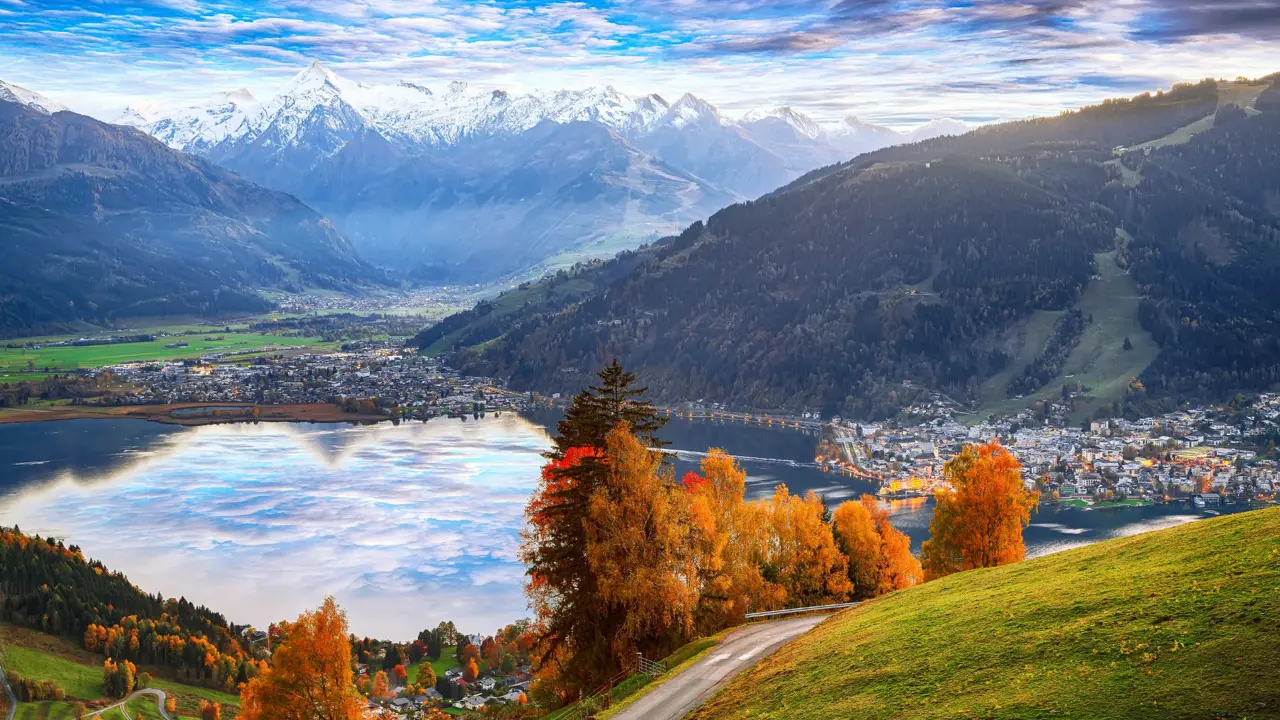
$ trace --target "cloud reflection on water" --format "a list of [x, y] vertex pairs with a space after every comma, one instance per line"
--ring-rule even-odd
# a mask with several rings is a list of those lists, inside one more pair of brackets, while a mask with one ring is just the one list
[[512, 415], [479, 423], [446, 422], [367, 427], [270, 425], [205, 427], [173, 435], [150, 457], [91, 484], [78, 482], [72, 473], [0, 504], [0, 522], [85, 544], [91, 555], [124, 572], [140, 587], [208, 604], [236, 621], [261, 624], [293, 616], [331, 592], [348, 610], [355, 633], [404, 639], [443, 619], [455, 619], [466, 629], [489, 631], [528, 612], [520, 587], [523, 569], [515, 557], [525, 504], [550, 439], [542, 428]]

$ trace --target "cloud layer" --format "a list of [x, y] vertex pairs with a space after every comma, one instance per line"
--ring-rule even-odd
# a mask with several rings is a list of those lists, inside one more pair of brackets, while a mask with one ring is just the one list
[[1280, 0], [487, 0], [362, 0], [276, 0], [272, 2], [163, 0], [86, 3], [67, 0], [0, 0], [0, 56], [5, 80], [30, 87], [80, 110], [105, 114], [142, 95], [168, 103], [194, 100], [219, 90], [244, 86], [266, 96], [313, 58], [357, 80], [382, 83], [401, 79], [439, 88], [458, 78], [486, 88], [570, 87], [610, 83], [627, 92], [696, 93], [734, 114], [769, 104], [790, 104], [826, 121], [850, 113], [903, 128], [941, 115], [976, 121], [1050, 113], [1108, 97], [1210, 76], [1263, 75], [1280, 69], [1276, 51], [1280, 30]]

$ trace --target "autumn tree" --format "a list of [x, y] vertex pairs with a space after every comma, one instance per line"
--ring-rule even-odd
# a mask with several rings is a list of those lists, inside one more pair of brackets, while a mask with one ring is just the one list
[[765, 577], [774, 577], [786, 594], [786, 602], [793, 606], [808, 606], [844, 602], [854, 588], [847, 575], [847, 559], [836, 547], [831, 526], [824, 522], [825, 509], [821, 500], [810, 490], [803, 498], [790, 494], [785, 484], [779, 484], [767, 505], [768, 535], [765, 564]]
[[361, 717], [361, 703], [355, 689], [346, 616], [330, 596], [318, 610], [301, 614], [296, 622], [283, 625], [280, 629], [281, 639], [273, 654], [273, 665], [248, 683], [241, 693], [242, 707], [239, 720], [354, 720]]
[[922, 561], [926, 578], [937, 578], [959, 571], [984, 567], [993, 567], [1022, 560], [1026, 555], [1022, 532], [1027, 525], [1039, 499], [1039, 493], [1025, 490], [1018, 460], [996, 440], [984, 445], [969, 445], [943, 467], [947, 486], [935, 491], [936, 504], [930, 527], [930, 538], [922, 547]]
[[397, 685], [402, 686], [405, 684], [408, 678], [408, 674], [407, 670], [403, 664], [401, 664], [394, 667], [391, 672], [391, 677], [393, 678]]
[[473, 682], [479, 677], [479, 669], [478, 664], [474, 658], [470, 658], [466, 663], [463, 670], [463, 679], [468, 682]]
[[745, 472], [722, 450], [712, 448], [701, 462], [702, 475], [687, 473], [681, 482], [691, 497], [691, 510], [699, 595], [696, 617], [697, 630], [705, 635], [742, 622], [748, 609], [765, 610], [779, 608], [785, 599], [782, 588], [765, 580], [760, 570], [764, 557], [766, 534], [763, 520], [766, 516], [761, 505], [744, 501]]
[[877, 595], [910, 587], [924, 581], [924, 575], [920, 561], [911, 552], [911, 542], [909, 537], [891, 524], [888, 513], [871, 495], [863, 495], [861, 501], [868, 509], [874, 520], [877, 533], [880, 539], [880, 552], [877, 568]]
[[437, 677], [432, 666], [428, 663], [423, 663], [418, 667], [417, 676], [417, 683], [425, 689], [435, 687], [437, 681]]
[[862, 598], [874, 597], [879, 583], [878, 572], [880, 553], [880, 537], [871, 514], [864, 503], [857, 501], [849, 501], [840, 504], [833, 513], [833, 530], [837, 544], [848, 560], [848, 577], [852, 583], [855, 597]]
[[620, 620], [610, 633], [614, 659], [632, 657], [637, 650], [654, 655], [667, 648], [673, 638], [681, 639], [693, 630], [693, 611], [697, 602], [696, 572], [690, 540], [689, 496], [675, 483], [670, 466], [621, 422], [606, 438], [607, 479], [592, 492], [586, 521], [587, 559], [610, 615]]
[[165, 712], [172, 717], [172, 716], [176, 716], [177, 710], [177, 699], [172, 695], [167, 695], [164, 704]]
[[202, 700], [199, 708], [201, 720], [221, 720], [221, 706], [219, 703]]
[[372, 682], [371, 697], [376, 700], [384, 700], [393, 697], [394, 693], [391, 689], [388, 675], [386, 671], [378, 671], [375, 675]]
[[[586, 550], [592, 498], [610, 480], [605, 455], [607, 435], [623, 422], [645, 447], [660, 448], [663, 444], [655, 435], [664, 422], [643, 395], [646, 389], [635, 386], [635, 374], [623, 371], [616, 360], [598, 374], [600, 381], [576, 395], [559, 423], [540, 483], [526, 509], [528, 527], [522, 537], [520, 558], [527, 568], [526, 592], [535, 611], [537, 640], [535, 662], [548, 674], [554, 664], [555, 681], [563, 688], [588, 686], [615, 674], [621, 667], [614, 643], [615, 634], [627, 623], [625, 604], [607, 601]], [[543, 674], [544, 684], [554, 680]]]

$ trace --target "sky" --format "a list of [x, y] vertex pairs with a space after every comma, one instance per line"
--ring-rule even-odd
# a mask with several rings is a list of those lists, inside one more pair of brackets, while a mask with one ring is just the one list
[[265, 99], [314, 59], [350, 79], [372, 84], [405, 80], [437, 89], [456, 79], [484, 89], [519, 91], [611, 85], [626, 93], [659, 93], [670, 100], [690, 91], [734, 117], [754, 108], [789, 105], [827, 123], [851, 115], [903, 129], [941, 116], [976, 122], [1041, 115], [1206, 77], [1260, 76], [1280, 71], [1280, 0], [492, 0], [480, 3], [457, 0], [278, 0], [207, 2], [196, 0], [0, 0], [0, 79], [40, 92], [81, 112], [107, 117], [140, 98], [171, 106], [194, 103], [215, 92], [243, 87]]

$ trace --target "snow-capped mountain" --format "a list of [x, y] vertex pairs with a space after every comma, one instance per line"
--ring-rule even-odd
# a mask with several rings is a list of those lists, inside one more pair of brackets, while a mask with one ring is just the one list
[[244, 122], [259, 104], [248, 90], [240, 89], [217, 93], [203, 103], [167, 113], [154, 101], [141, 101], [130, 105], [116, 122], [141, 128], [171, 147], [189, 152], [198, 153], [244, 131]]
[[0, 81], [0, 101], [15, 102], [47, 114], [68, 110], [65, 106], [39, 94], [19, 86]]
[[915, 128], [904, 135], [904, 142], [917, 142], [947, 135], [964, 135], [976, 127], [962, 121], [946, 118], [932, 120]]
[[[362, 252], [376, 262], [442, 264], [467, 269], [465, 280], [482, 275], [475, 253], [498, 253], [530, 264], [608, 237], [630, 237], [632, 245], [705, 216], [727, 203], [763, 195], [813, 169], [912, 138], [853, 120], [827, 127], [791, 108], [780, 107], [751, 113], [735, 122], [704, 99], [686, 93], [671, 104], [657, 94], [630, 96], [610, 86], [518, 94], [476, 89], [458, 81], [436, 89], [421, 84], [367, 85], [343, 77], [314, 62], [262, 103], [245, 91], [221, 93], [205, 103], [169, 112], [140, 102], [117, 121], [140, 128], [175, 148], [208, 158], [266, 186], [293, 193], [334, 218]], [[552, 161], [529, 146], [533, 136], [552, 143], [565, 157]], [[523, 245], [502, 249], [493, 242]], [[507, 273], [508, 263], [491, 263]]]

